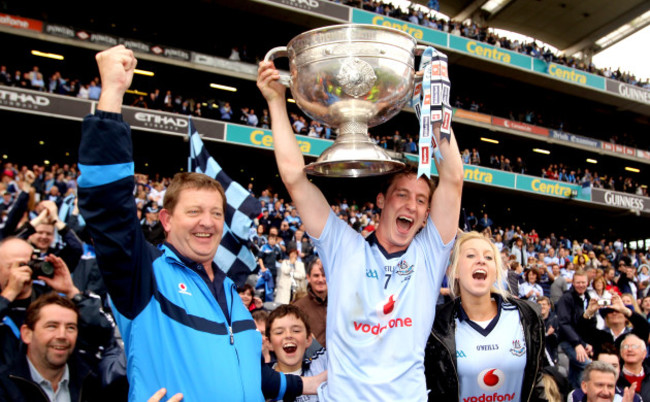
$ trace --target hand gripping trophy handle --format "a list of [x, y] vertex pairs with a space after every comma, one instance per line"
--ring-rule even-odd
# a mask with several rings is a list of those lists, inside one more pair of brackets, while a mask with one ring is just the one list
[[[264, 58], [264, 62], [273, 61], [277, 58], [282, 57], [288, 57], [288, 52], [286, 46], [278, 46], [280, 47], [275, 47], [268, 51]], [[289, 75], [281, 73], [280, 75], [279, 82], [285, 86], [290, 87], [291, 85], [291, 79]]]
[[[417, 70], [415, 76], [415, 82], [414, 89], [420, 84], [421, 84], [423, 76], [423, 70]], [[421, 45], [417, 45], [415, 49], [415, 56], [422, 56], [427, 47], [428, 46]]]

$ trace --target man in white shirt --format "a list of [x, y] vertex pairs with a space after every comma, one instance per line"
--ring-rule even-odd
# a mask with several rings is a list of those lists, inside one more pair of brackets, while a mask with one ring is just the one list
[[[377, 196], [376, 203], [382, 211], [378, 229], [365, 239], [336, 216], [322, 192], [309, 180], [304, 171], [304, 160], [288, 118], [285, 97], [286, 88], [278, 82], [279, 73], [270, 62], [261, 62], [258, 75], [258, 86], [268, 103], [271, 116], [275, 155], [280, 174], [307, 232], [313, 239], [324, 267], [328, 285], [328, 316], [327, 335], [328, 357], [328, 384], [318, 393], [325, 401], [376, 400], [427, 400], [427, 393], [424, 372], [424, 348], [434, 320], [436, 302], [458, 226], [463, 178], [463, 167], [456, 141], [453, 135], [448, 140], [439, 142], [442, 161], [436, 161], [439, 178], [437, 189], [433, 192], [433, 183], [408, 170], [389, 177]], [[439, 127], [433, 130], [436, 137], [440, 135]]]

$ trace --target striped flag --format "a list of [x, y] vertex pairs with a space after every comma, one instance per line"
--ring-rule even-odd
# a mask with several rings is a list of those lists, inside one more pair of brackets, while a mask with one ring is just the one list
[[254, 221], [261, 213], [261, 203], [238, 183], [233, 181], [222, 169], [218, 163], [211, 157], [204, 145], [191, 117], [189, 121], [190, 153], [188, 171], [202, 173], [216, 179], [223, 187], [225, 191], [227, 202], [222, 240], [215, 256], [214, 262], [239, 286], [243, 285], [247, 278], [256, 267], [257, 263], [255, 257], [248, 246], [250, 229]]

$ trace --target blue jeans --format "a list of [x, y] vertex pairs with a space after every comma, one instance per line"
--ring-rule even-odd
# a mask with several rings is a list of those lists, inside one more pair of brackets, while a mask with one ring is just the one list
[[568, 380], [572, 388], [579, 388], [581, 383], [581, 376], [584, 369], [592, 360], [588, 359], [584, 362], [579, 362], [576, 357], [576, 352], [574, 348], [570, 343], [566, 341], [562, 341], [559, 346], [563, 349], [569, 360], [569, 367]]

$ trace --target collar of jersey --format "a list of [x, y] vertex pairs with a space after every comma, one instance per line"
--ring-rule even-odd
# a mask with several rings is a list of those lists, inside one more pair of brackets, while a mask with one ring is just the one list
[[392, 253], [388, 253], [378, 241], [376, 237], [375, 231], [372, 232], [372, 233], [368, 235], [365, 239], [371, 246], [376, 245], [386, 259], [390, 259], [400, 257], [405, 253], [408, 248], [408, 246], [406, 249]]
[[466, 321], [468, 325], [482, 335], [485, 336], [489, 335], [499, 321], [501, 310], [502, 303], [502, 299], [500, 295], [493, 293], [492, 292], [491, 296], [497, 303], [497, 314], [492, 320], [487, 327], [484, 328], [477, 324], [469, 318], [467, 314], [464, 310], [460, 301], [460, 297], [459, 300], [457, 313], [457, 317], [460, 322]]
[[[183, 255], [177, 250], [169, 243], [165, 241], [160, 247], [163, 251], [166, 257], [175, 260], [185, 266], [202, 275], [205, 275], [203, 269], [202, 264], [198, 263]], [[218, 267], [214, 261], [212, 263], [213, 272], [215, 277], [215, 281], [222, 281], [226, 274]]]

